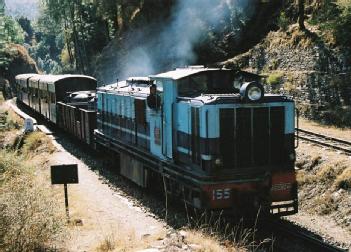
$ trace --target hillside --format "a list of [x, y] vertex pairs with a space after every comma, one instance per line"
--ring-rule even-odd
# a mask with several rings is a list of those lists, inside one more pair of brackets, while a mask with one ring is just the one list
[[27, 19], [33, 20], [38, 17], [39, 11], [39, 1], [37, 0], [5, 0], [6, 7], [6, 12], [7, 14], [12, 16], [19, 17], [23, 16], [29, 18]]
[[351, 76], [351, 52], [349, 48], [340, 46], [333, 46], [326, 43], [321, 37], [321, 32], [317, 26], [307, 25], [307, 31], [300, 31], [296, 25], [291, 25], [287, 31], [281, 30], [269, 33], [266, 38], [257, 45], [245, 53], [223, 62], [221, 64], [230, 68], [239, 68], [256, 73], [260, 74], [266, 77], [266, 89], [272, 92], [283, 93], [293, 96], [299, 107], [301, 114], [311, 119], [314, 119], [326, 124], [351, 127], [351, 86], [350, 82]]
[[143, 5], [135, 7], [136, 15], [130, 20], [129, 29], [120, 36], [115, 37], [103, 50], [97, 59], [94, 70], [94, 74], [102, 84], [110, 82], [130, 76], [152, 74], [185, 65], [194, 64], [206, 65], [215, 63], [236, 54], [244, 52], [260, 41], [271, 30], [277, 28], [274, 22], [282, 6], [280, 1], [259, 1], [255, 0], [245, 1], [196, 1], [192, 2], [181, 0], [179, 1], [171, 1], [170, 5], [165, 6], [161, 3], [149, 1], [145, 1]]

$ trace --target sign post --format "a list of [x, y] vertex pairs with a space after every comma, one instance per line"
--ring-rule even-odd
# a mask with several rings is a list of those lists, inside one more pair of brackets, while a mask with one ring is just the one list
[[67, 218], [69, 221], [69, 212], [68, 197], [68, 192], [67, 185], [65, 182], [64, 187], [65, 201], [65, 205]]
[[66, 165], [55, 165], [51, 166], [51, 183], [54, 184], [63, 184], [64, 186], [65, 203], [66, 213], [68, 221], [69, 221], [69, 214], [68, 195], [68, 191], [67, 184], [75, 184], [79, 183], [78, 178], [78, 168], [77, 164], [70, 164]]

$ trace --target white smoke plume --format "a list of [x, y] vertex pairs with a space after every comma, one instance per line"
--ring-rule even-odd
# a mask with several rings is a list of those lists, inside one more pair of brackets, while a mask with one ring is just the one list
[[[145, 76], [176, 67], [196, 63], [197, 57], [194, 48], [200, 41], [208, 36], [221, 30], [226, 26], [232, 25], [233, 20], [231, 16], [234, 12], [242, 14], [248, 21], [253, 12], [253, 7], [258, 0], [178, 0], [172, 11], [171, 17], [167, 24], [151, 24], [136, 31], [131, 31], [125, 38], [122, 47], [125, 52], [117, 57], [114, 72], [120, 80], [130, 76]], [[117, 78], [115, 76], [111, 76], [112, 80]]]

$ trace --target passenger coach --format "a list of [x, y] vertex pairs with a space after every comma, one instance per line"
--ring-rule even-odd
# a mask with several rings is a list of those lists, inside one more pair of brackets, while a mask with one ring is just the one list
[[20, 74], [22, 75], [17, 75], [15, 79], [16, 79], [16, 86], [17, 100], [21, 102], [22, 102], [28, 106], [30, 106], [30, 102], [29, 95], [30, 92], [29, 81], [30, 78], [35, 76], [38, 74]]
[[57, 102], [64, 102], [68, 99], [69, 95], [77, 91], [91, 91], [95, 94], [96, 86], [96, 80], [92, 77], [81, 75], [48, 75], [27, 74], [16, 76], [16, 80], [18, 93], [18, 100], [27, 105], [40, 114], [45, 118], [54, 123], [57, 123]]

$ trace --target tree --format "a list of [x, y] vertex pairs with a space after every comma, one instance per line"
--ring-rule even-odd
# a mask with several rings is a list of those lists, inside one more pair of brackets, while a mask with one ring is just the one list
[[7, 64], [7, 60], [5, 54], [6, 43], [5, 36], [5, 4], [4, 0], [0, 0], [0, 71], [1, 73], [1, 69], [5, 69]]
[[25, 42], [29, 44], [31, 44], [34, 33], [31, 23], [31, 21], [25, 17], [21, 17], [17, 20], [21, 27], [25, 32]]
[[298, 19], [299, 27], [301, 30], [305, 30], [304, 20], [305, 18], [304, 14], [305, 4], [305, 0], [298, 0], [299, 17]]

